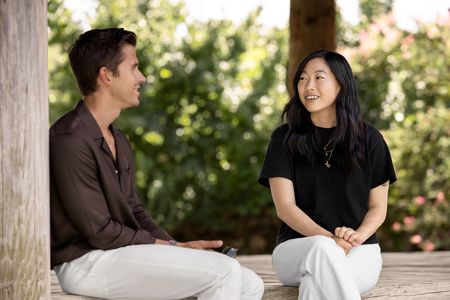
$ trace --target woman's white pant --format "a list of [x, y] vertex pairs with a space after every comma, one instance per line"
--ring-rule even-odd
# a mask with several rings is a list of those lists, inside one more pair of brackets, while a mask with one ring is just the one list
[[287, 286], [299, 286], [299, 299], [303, 300], [336, 299], [348, 300], [361, 299], [361, 295], [376, 285], [382, 266], [382, 261], [379, 244], [362, 245], [352, 248], [348, 255], [344, 253], [343, 249], [337, 245], [333, 239], [323, 236], [312, 236], [308, 237], [288, 240], [278, 245], [273, 251], [272, 260], [275, 272], [282, 283]]
[[264, 291], [264, 285], [260, 277], [250, 270], [241, 266], [236, 260], [220, 253], [216, 252], [161, 245], [134, 245], [111, 250], [94, 250], [75, 260], [56, 266], [54, 269], [63, 290], [68, 293], [108, 299], [124, 299], [128, 300], [139, 299], [181, 299], [193, 296], [203, 300], [261, 299]]

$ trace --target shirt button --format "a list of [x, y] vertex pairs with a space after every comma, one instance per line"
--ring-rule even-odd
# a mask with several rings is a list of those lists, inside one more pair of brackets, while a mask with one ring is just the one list
[[115, 173], [118, 174], [118, 170], [115, 170]]

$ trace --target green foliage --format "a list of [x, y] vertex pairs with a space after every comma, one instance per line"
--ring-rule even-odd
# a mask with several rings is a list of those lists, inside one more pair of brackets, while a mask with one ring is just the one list
[[[138, 191], [146, 208], [157, 222], [181, 239], [214, 237], [232, 241], [239, 247], [251, 245], [255, 251], [269, 249], [274, 242], [277, 222], [269, 192], [256, 183], [270, 133], [278, 120], [281, 108], [286, 96], [284, 81], [287, 49], [285, 30], [265, 29], [258, 24], [259, 9], [251, 14], [246, 21], [237, 26], [229, 21], [187, 22], [183, 4], [173, 4], [169, 1], [99, 1], [98, 15], [92, 27], [123, 27], [138, 33], [138, 55], [142, 72], [147, 75], [147, 83], [141, 91], [141, 104], [138, 108], [124, 111], [116, 124], [127, 134], [134, 150]], [[66, 90], [65, 80], [73, 80], [67, 71], [64, 81], [53, 77], [53, 88], [61, 91], [73, 103], [77, 97], [71, 87]], [[252, 233], [260, 228], [257, 234]]]
[[[280, 112], [288, 97], [285, 85], [288, 41], [287, 30], [265, 29], [258, 23], [259, 9], [249, 15], [246, 21], [238, 25], [226, 20], [203, 22], [188, 22], [183, 4], [160, 0], [99, 0], [97, 16], [91, 25], [96, 28], [123, 27], [137, 33], [140, 68], [148, 79], [141, 91], [141, 105], [137, 108], [124, 111], [116, 124], [128, 136], [135, 154], [136, 180], [141, 200], [157, 222], [181, 240], [196, 238], [222, 238], [241, 248], [244, 253], [266, 253], [272, 250], [278, 224], [270, 193], [256, 183], [271, 131], [278, 125]], [[448, 95], [450, 80], [446, 66], [450, 65], [450, 33], [447, 19], [428, 25], [420, 25], [418, 33], [409, 33], [396, 28], [392, 16], [383, 14], [390, 9], [390, 1], [381, 1], [379, 7], [369, 8], [369, 1], [363, 1], [363, 10], [371, 12], [368, 21], [352, 29], [342, 22], [338, 34], [341, 51], [350, 61], [358, 80], [363, 111], [366, 120], [384, 131], [392, 152], [399, 180], [391, 189], [388, 219], [380, 231], [384, 250], [450, 249], [445, 237], [449, 230], [448, 209], [449, 177], [449, 122]], [[49, 0], [49, 30], [50, 116], [52, 122], [71, 108], [80, 97], [67, 60], [67, 51], [81, 31], [81, 24], [73, 22], [69, 11], [63, 7], [63, 0]]]
[[450, 65], [450, 18], [442, 18], [431, 24], [419, 24], [418, 32], [412, 33], [397, 28], [391, 14], [379, 16], [358, 33], [357, 46], [340, 50], [349, 58], [358, 82], [362, 108], [365, 119], [384, 131], [390, 147], [399, 180], [390, 189], [388, 217], [380, 231], [381, 241], [384, 250], [417, 250], [450, 249], [448, 238], [450, 223], [448, 218], [450, 211], [447, 200], [450, 188], [449, 181], [450, 154], [448, 149], [450, 144], [448, 127], [450, 116], [448, 93], [450, 89], [450, 77], [447, 66]]
[[358, 47], [350, 48], [345, 48], [341, 50], [350, 61], [359, 85], [359, 91], [362, 109], [366, 119], [379, 128], [389, 128], [390, 124], [401, 122], [410, 115], [423, 111], [428, 107], [449, 107], [448, 95], [450, 88], [450, 74], [445, 66], [450, 65], [450, 29], [448, 18], [429, 25], [420, 24], [418, 32], [412, 33], [397, 28], [391, 14], [378, 17], [376, 21], [360, 32], [358, 38]]
[[429, 107], [426, 112], [421, 112], [410, 116], [400, 125], [386, 132], [386, 137], [391, 147], [391, 152], [397, 167], [398, 183], [394, 184], [390, 192], [389, 211], [388, 218], [383, 228], [384, 237], [382, 240], [386, 248], [400, 250], [429, 250], [450, 249], [450, 241], [448, 237], [450, 230], [449, 215], [450, 209], [447, 197], [450, 191], [450, 139], [448, 125], [450, 121], [450, 113], [449, 109]]
[[377, 17], [385, 15], [391, 13], [393, 8], [394, 0], [359, 0], [359, 4], [361, 13], [361, 25], [364, 26], [368, 24], [373, 23]]
[[67, 58], [67, 54], [71, 45], [82, 31], [80, 23], [74, 23], [71, 19], [71, 13], [63, 4], [64, 0], [49, 0], [48, 5], [49, 49], [49, 90], [50, 122], [52, 123], [65, 112], [71, 109], [75, 101], [80, 98], [76, 81], [73, 76]]

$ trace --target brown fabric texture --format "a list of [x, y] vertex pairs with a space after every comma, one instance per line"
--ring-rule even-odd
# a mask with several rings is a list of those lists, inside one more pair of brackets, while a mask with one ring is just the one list
[[131, 148], [125, 136], [111, 124], [110, 129], [115, 139], [116, 151], [116, 161], [115, 161], [98, 125], [94, 118], [81, 100], [76, 108], [59, 119], [50, 129], [51, 232], [51, 267], [77, 258], [94, 249], [108, 250], [130, 245], [155, 243], [155, 239], [171, 240], [170, 235], [154, 223], [151, 217], [145, 211], [136, 193], [134, 178], [134, 166]]

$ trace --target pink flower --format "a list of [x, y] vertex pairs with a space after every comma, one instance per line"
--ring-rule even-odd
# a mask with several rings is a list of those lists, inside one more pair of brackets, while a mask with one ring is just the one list
[[450, 14], [446, 14], [448, 15], [438, 15], [436, 18], [436, 23], [441, 26], [446, 27], [444, 26], [450, 25]]
[[418, 244], [422, 241], [422, 237], [418, 234], [413, 235], [410, 239], [410, 243], [413, 244]]
[[436, 38], [439, 34], [439, 30], [436, 26], [432, 26], [428, 28], [427, 32], [427, 36], [431, 39], [432, 39]]
[[437, 193], [436, 198], [435, 204], [437, 205], [442, 204], [445, 200], [445, 196], [443, 192], [441, 191]]
[[414, 42], [415, 39], [413, 34], [410, 34], [404, 38], [401, 42], [401, 44], [405, 46], [409, 46], [410, 44]]
[[430, 252], [428, 251], [433, 251], [435, 247], [434, 243], [428, 240], [427, 240], [423, 243], [422, 247], [423, 251]]
[[425, 198], [422, 196], [417, 196], [415, 199], [416, 204], [421, 205], [423, 205], [425, 202]]
[[407, 216], [403, 219], [403, 223], [408, 227], [412, 227], [412, 226], [415, 221], [415, 217], [413, 216]]
[[397, 232], [400, 231], [401, 227], [401, 224], [398, 222], [394, 222], [392, 225], [392, 229]]
[[406, 51], [402, 53], [402, 58], [406, 60], [412, 57], [412, 55], [410, 51]]

